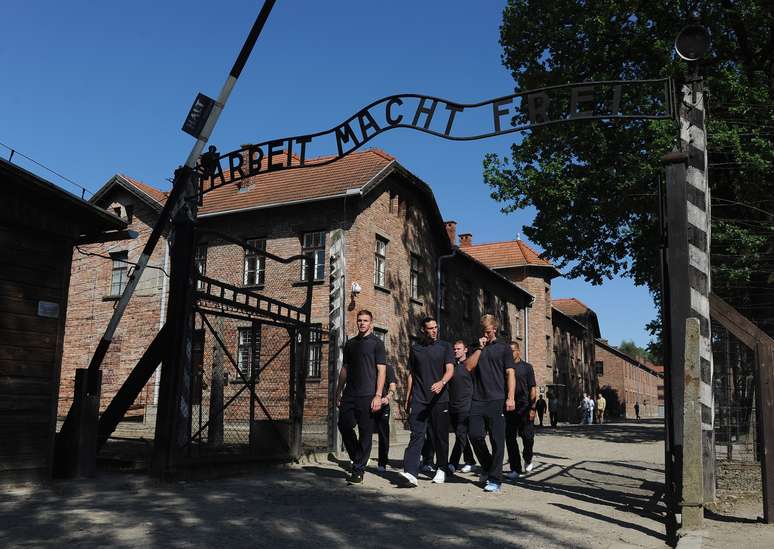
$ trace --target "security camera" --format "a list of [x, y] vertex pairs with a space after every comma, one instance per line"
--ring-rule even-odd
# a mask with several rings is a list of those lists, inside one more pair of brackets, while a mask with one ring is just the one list
[[362, 289], [362, 288], [357, 282], [353, 282], [351, 288], [352, 293], [353, 295], [357, 295], [361, 293]]

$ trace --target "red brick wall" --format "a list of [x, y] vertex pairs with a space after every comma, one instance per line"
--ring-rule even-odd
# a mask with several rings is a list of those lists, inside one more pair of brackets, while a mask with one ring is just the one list
[[610, 386], [618, 392], [619, 399], [625, 406], [626, 418], [635, 418], [634, 405], [639, 400], [641, 417], [658, 417], [658, 386], [661, 382], [659, 377], [639, 367], [611, 352], [602, 346], [596, 345], [596, 361], [601, 361], [604, 369], [604, 374], [598, 377], [598, 384], [600, 388]]
[[[128, 250], [128, 260], [136, 263], [150, 234], [157, 215], [152, 208], [124, 191], [116, 192], [104, 205], [110, 209], [113, 202], [134, 206], [134, 216], [129, 228], [139, 232], [139, 238], [131, 240], [83, 246], [73, 251], [73, 256], [63, 355], [58, 414], [64, 416], [72, 403], [75, 369], [87, 366], [113, 312], [116, 300], [110, 298], [112, 263], [110, 259], [86, 254], [97, 254], [108, 256], [110, 252]], [[147, 268], [117, 330], [109, 351], [103, 363], [103, 386], [101, 408], [105, 407], [141, 356], [159, 329], [160, 316], [165, 275], [159, 269]], [[145, 404], [153, 404], [154, 379], [139, 396], [131, 414], [137, 414]], [[166, 244], [162, 241], [156, 248], [149, 261], [149, 267], [165, 267]]]

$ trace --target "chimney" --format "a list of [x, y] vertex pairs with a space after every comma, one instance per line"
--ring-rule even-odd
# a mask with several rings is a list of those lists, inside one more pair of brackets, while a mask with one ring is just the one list
[[445, 221], [445, 226], [447, 233], [449, 239], [452, 246], [456, 245], [456, 228], [457, 222], [452, 220], [448, 220], [450, 221]]
[[464, 248], [472, 246], [473, 243], [472, 238], [472, 234], [470, 233], [462, 233], [464, 234], [460, 234], [460, 247]]

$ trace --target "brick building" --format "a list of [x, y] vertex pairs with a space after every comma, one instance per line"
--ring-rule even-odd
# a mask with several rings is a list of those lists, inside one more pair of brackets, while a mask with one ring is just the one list
[[468, 233], [460, 235], [460, 250], [488, 267], [534, 296], [534, 301], [524, 320], [525, 359], [533, 365], [537, 383], [541, 392], [545, 391], [548, 385], [555, 383], [552, 305], [551, 294], [551, 280], [561, 275], [557, 268], [542, 257], [525, 242], [520, 239], [501, 242], [474, 244], [472, 235]]
[[608, 386], [616, 391], [623, 411], [623, 417], [630, 418], [635, 418], [634, 404], [639, 401], [641, 417], [659, 417], [659, 405], [658, 388], [660, 384], [663, 388], [663, 375], [639, 360], [628, 355], [609, 345], [606, 340], [598, 339], [596, 343], [596, 352], [595, 365], [598, 383], [600, 389]]
[[[329, 260], [334, 233], [343, 252], [345, 298], [344, 334], [354, 334], [356, 311], [364, 307], [374, 312], [375, 333], [384, 339], [389, 361], [398, 366], [399, 396], [403, 387], [410, 340], [418, 334], [419, 320], [425, 316], [438, 316], [443, 338], [473, 340], [478, 336], [478, 319], [483, 312], [495, 313], [501, 319], [503, 339], [526, 341], [531, 335], [527, 317], [534, 296], [500, 271], [493, 270], [472, 255], [465, 253], [465, 239], [456, 250], [455, 222], [444, 223], [430, 187], [381, 150], [356, 152], [331, 164], [308, 169], [263, 173], [208, 193], [198, 213], [201, 233], [195, 264], [204, 275], [299, 305], [306, 290], [300, 265], [281, 267], [251, 253], [228, 239], [235, 239], [284, 258], [304, 252], [314, 256], [312, 321], [323, 325], [323, 337], [315, 342], [306, 363], [305, 442], [317, 445], [324, 444], [331, 424], [330, 381], [336, 371], [336, 350], [329, 354], [327, 330], [332, 303]], [[94, 204], [120, 214], [140, 236], [136, 240], [84, 247], [76, 254], [65, 338], [60, 413], [66, 410], [71, 393], [74, 368], [87, 364], [126, 280], [128, 263], [136, 260], [165, 200], [167, 194], [126, 176], [116, 175], [93, 197]], [[155, 251], [123, 319], [103, 368], [103, 403], [104, 407], [164, 322], [168, 283], [168, 247], [165, 238]], [[159, 381], [152, 378], [130, 412], [142, 423], [152, 428]], [[237, 323], [222, 334], [240, 368], [249, 368], [250, 353], [242, 353], [247, 334]], [[206, 378], [213, 360], [209, 343], [202, 342], [202, 366]], [[273, 352], [261, 346], [260, 358]], [[550, 273], [553, 267], [538, 266]]]

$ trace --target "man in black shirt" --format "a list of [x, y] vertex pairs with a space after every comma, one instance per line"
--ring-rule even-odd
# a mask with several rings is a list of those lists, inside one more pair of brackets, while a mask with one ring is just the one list
[[376, 428], [378, 436], [378, 464], [377, 469], [381, 472], [385, 471], [388, 463], [389, 449], [390, 423], [390, 403], [395, 394], [396, 388], [394, 366], [387, 364], [386, 377], [382, 400], [382, 406], [379, 412], [376, 413]]
[[512, 341], [511, 348], [513, 359], [516, 364], [515, 374], [516, 380], [516, 406], [514, 410], [506, 413], [506, 443], [511, 471], [505, 476], [510, 480], [514, 480], [522, 475], [522, 466], [519, 451], [517, 436], [521, 436], [523, 447], [522, 455], [524, 459], [526, 473], [531, 472], [533, 467], [534, 425], [537, 392], [534, 371], [532, 365], [521, 359], [520, 343]]
[[416, 486], [420, 457], [428, 426], [435, 451], [437, 469], [433, 482], [444, 483], [448, 462], [449, 415], [448, 411], [449, 395], [445, 385], [452, 379], [454, 358], [451, 345], [447, 342], [438, 340], [438, 328], [436, 320], [428, 317], [422, 321], [423, 341], [412, 346], [409, 359], [407, 387], [407, 400], [409, 407], [410, 440], [404, 455], [404, 470], [402, 474], [410, 486]]
[[[505, 343], [496, 340], [497, 330], [497, 321], [494, 315], [488, 314], [480, 318], [483, 334], [479, 341], [481, 348], [473, 353], [466, 362], [466, 368], [474, 374], [474, 385], [469, 423], [470, 438], [482, 467], [481, 482], [486, 482], [484, 490], [488, 492], [500, 492], [505, 432], [504, 410], [509, 411], [515, 409], [515, 382], [514, 365], [510, 349]], [[488, 432], [492, 449], [491, 455], [486, 444], [485, 437]]]
[[[453, 350], [455, 357], [454, 374], [449, 384], [450, 400], [449, 406], [451, 426], [455, 434], [455, 442], [449, 460], [449, 471], [453, 473], [457, 470], [466, 473], [471, 471], [475, 461], [468, 434], [470, 409], [473, 390], [473, 378], [471, 374], [465, 367], [468, 349], [463, 340], [456, 340], [453, 345]], [[464, 456], [464, 464], [460, 468], [459, 459]]]
[[[363, 309], [357, 313], [358, 334], [344, 345], [343, 364], [339, 375], [336, 392], [336, 401], [339, 406], [339, 418], [338, 425], [343, 442], [353, 464], [352, 472], [347, 480], [351, 483], [361, 483], [367, 462], [370, 456], [375, 415], [382, 407], [382, 398], [386, 375], [386, 362], [384, 345], [372, 332], [373, 313]], [[353, 431], [356, 425], [358, 429], [358, 435]]]

